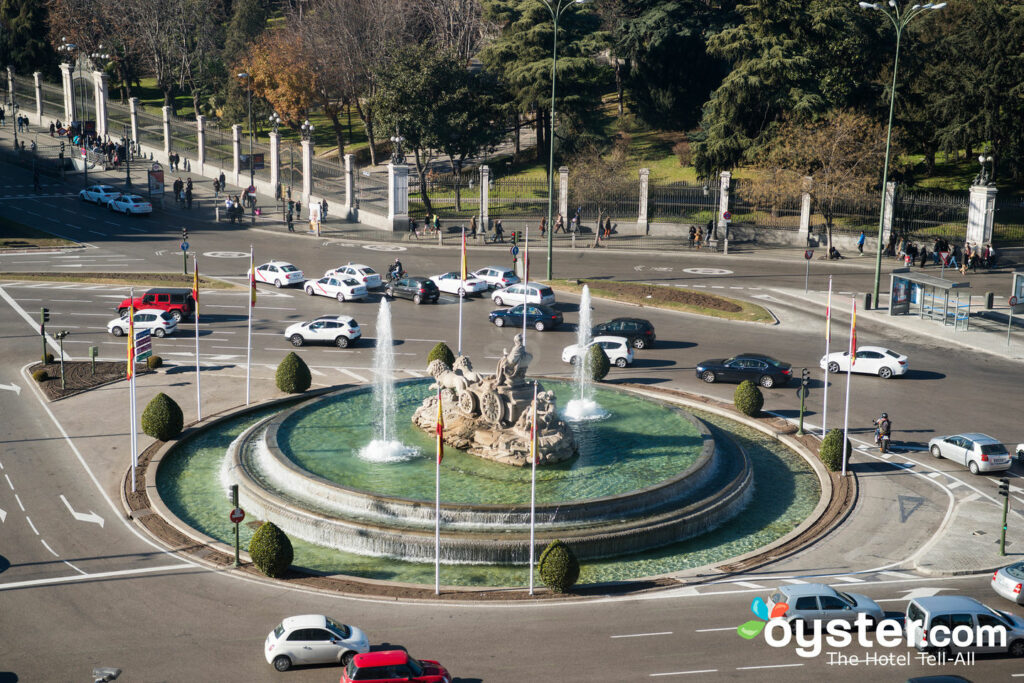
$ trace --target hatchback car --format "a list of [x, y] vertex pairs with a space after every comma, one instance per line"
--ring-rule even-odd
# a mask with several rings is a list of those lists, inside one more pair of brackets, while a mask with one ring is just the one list
[[994, 572], [991, 578], [991, 588], [999, 595], [1020, 605], [1024, 605], [1024, 569], [1024, 562], [1018, 562], [998, 569]]
[[499, 266], [490, 266], [476, 270], [472, 275], [488, 284], [489, 288], [504, 288], [520, 282], [520, 278], [515, 274], [513, 270]]
[[839, 620], [853, 625], [859, 613], [866, 613], [874, 625], [878, 624], [884, 617], [884, 610], [873, 600], [863, 595], [838, 591], [828, 585], [819, 583], [784, 585], [768, 596], [767, 604], [770, 613], [776, 604], [785, 603], [788, 607], [782, 617], [793, 626], [798, 622], [830, 621]]
[[356, 655], [346, 666], [340, 679], [341, 683], [357, 682], [362, 683], [392, 683], [398, 681], [420, 683], [451, 683], [451, 675], [439, 662], [431, 660], [416, 660], [403, 650], [391, 650], [374, 652]]
[[907, 356], [883, 347], [869, 346], [858, 347], [855, 356], [855, 360], [851, 369], [849, 363], [849, 351], [831, 353], [821, 358], [819, 365], [823, 370], [827, 368], [829, 373], [849, 372], [876, 375], [884, 379], [906, 374], [908, 370], [908, 360]]
[[305, 280], [303, 272], [290, 263], [282, 261], [272, 261], [255, 267], [255, 280], [259, 282], [271, 284], [278, 288], [289, 285], [298, 284], [302, 284]]
[[286, 618], [269, 633], [265, 641], [265, 659], [279, 671], [286, 671], [294, 665], [325, 664], [336, 663], [346, 666], [358, 655], [369, 651], [368, 637], [358, 627], [342, 624], [325, 615], [300, 615]]
[[112, 211], [120, 212], [126, 215], [132, 214], [136, 215], [151, 214], [153, 209], [150, 202], [138, 195], [126, 195], [122, 194], [106, 202], [108, 207]]
[[[171, 334], [176, 330], [177, 320], [171, 313], [157, 309], [143, 309], [134, 312], [134, 327], [136, 332], [140, 330], [149, 330], [153, 336], [162, 337]], [[107, 326], [108, 332], [117, 337], [126, 335], [129, 331], [129, 322], [127, 314], [110, 321]]]
[[390, 298], [403, 298], [410, 299], [415, 303], [431, 302], [436, 303], [439, 298], [440, 292], [436, 284], [431, 280], [424, 277], [416, 276], [401, 278], [388, 284], [384, 293]]
[[616, 318], [610, 321], [596, 325], [592, 329], [592, 336], [606, 335], [626, 337], [633, 348], [642, 349], [650, 347], [656, 339], [655, 329], [652, 323], [644, 319], [632, 318]]
[[284, 335], [294, 346], [298, 347], [309, 341], [331, 343], [340, 348], [345, 348], [361, 337], [361, 331], [355, 319], [350, 316], [341, 315], [337, 316], [322, 316], [311, 321], [292, 324], [285, 330]]
[[304, 287], [306, 294], [311, 296], [317, 295], [335, 298], [340, 302], [365, 298], [367, 294], [366, 287], [351, 277], [327, 276], [315, 281], [307, 281]]
[[[915, 598], [908, 603], [905, 618], [905, 627], [908, 639], [920, 651], [944, 650], [951, 654], [962, 652], [987, 653], [1007, 653], [1015, 657], [1024, 657], [1024, 619], [1010, 613], [993, 609], [971, 597], [955, 595], [941, 595]], [[963, 627], [974, 634], [966, 643], [962, 635], [954, 642], [951, 638], [954, 630], [963, 631]], [[941, 625], [945, 631], [940, 642], [937, 630]]]
[[709, 384], [718, 381], [741, 382], [749, 379], [765, 388], [773, 388], [776, 384], [786, 386], [792, 375], [791, 365], [765, 355], [746, 353], [726, 359], [714, 359], [703, 361], [696, 366], [696, 376]]
[[461, 289], [467, 295], [485, 292], [489, 289], [486, 282], [475, 277], [471, 276], [464, 280], [460, 278], [460, 273], [453, 271], [434, 276], [430, 278], [437, 286], [441, 292], [455, 294], [459, 294]]
[[351, 277], [362, 283], [369, 289], [375, 289], [380, 287], [382, 283], [380, 275], [371, 267], [367, 265], [350, 263], [345, 265], [326, 271], [324, 276], [336, 276]]
[[496, 305], [513, 305], [523, 303], [549, 305], [555, 303], [554, 291], [550, 287], [534, 282], [528, 282], [513, 285], [496, 291], [492, 295], [492, 299]]
[[578, 344], [573, 344], [565, 347], [562, 352], [562, 361], [574, 365], [589, 352], [589, 348], [594, 345], [600, 346], [608, 357], [610, 362], [621, 368], [627, 367], [634, 361], [634, 354], [627, 337], [607, 336], [597, 336], [581, 351]]
[[[538, 331], [542, 331], [560, 326], [564, 319], [560, 312], [548, 306], [540, 305], [525, 305], [526, 324], [533, 327]], [[523, 325], [524, 305], [521, 304], [509, 309], [500, 309], [490, 312], [488, 320], [498, 327], [508, 326], [515, 327]]]
[[122, 194], [113, 187], [108, 185], [92, 185], [80, 191], [79, 196], [82, 200], [94, 203], [98, 205], [105, 205]]
[[956, 435], [935, 437], [928, 441], [929, 452], [936, 458], [946, 458], [967, 467], [972, 474], [1009, 470], [1012, 464], [1012, 459], [1005, 446], [993, 437], [980, 433], [966, 433]]

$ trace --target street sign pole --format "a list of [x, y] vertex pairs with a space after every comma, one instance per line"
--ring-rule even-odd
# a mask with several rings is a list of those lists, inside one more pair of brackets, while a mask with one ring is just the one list
[[808, 291], [809, 283], [809, 265], [814, 253], [812, 249], [806, 249], [804, 255], [806, 263], [805, 280], [805, 295]]
[[1005, 557], [1005, 539], [1007, 527], [1008, 500], [1009, 496], [1009, 478], [1001, 478], [999, 486], [999, 494], [1004, 497], [1002, 516], [1001, 536], [1000, 541], [1000, 555]]
[[[234, 528], [234, 540], [235, 544], [234, 567], [240, 567], [239, 552], [239, 523], [235, 521]], [[231, 485], [232, 511], [239, 508], [239, 498], [238, 485], [236, 484]]]
[[809, 383], [809, 370], [803, 367], [801, 375], [801, 382], [798, 390], [798, 394], [800, 398], [800, 402], [799, 423], [797, 433], [800, 436], [804, 435], [804, 427], [803, 427], [805, 411], [805, 400], [808, 395], [809, 391], [808, 387]]

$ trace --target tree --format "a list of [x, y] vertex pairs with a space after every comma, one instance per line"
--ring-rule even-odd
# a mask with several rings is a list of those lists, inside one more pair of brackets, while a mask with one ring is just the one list
[[0, 0], [0, 64], [13, 66], [19, 75], [26, 76], [36, 71], [51, 72], [56, 68], [57, 60], [56, 54], [46, 38], [49, 15], [44, 0]]
[[140, 421], [144, 433], [158, 440], [166, 441], [179, 435], [183, 427], [183, 415], [179, 405], [172, 399], [161, 392], [156, 395], [145, 408]]

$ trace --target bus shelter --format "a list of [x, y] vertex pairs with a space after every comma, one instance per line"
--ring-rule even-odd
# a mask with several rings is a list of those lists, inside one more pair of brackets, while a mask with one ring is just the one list
[[894, 270], [891, 275], [891, 281], [889, 315], [917, 315], [923, 319], [929, 319], [941, 322], [945, 325], [953, 325], [955, 330], [969, 329], [971, 303], [970, 282], [956, 282], [939, 277], [911, 272], [909, 268]]

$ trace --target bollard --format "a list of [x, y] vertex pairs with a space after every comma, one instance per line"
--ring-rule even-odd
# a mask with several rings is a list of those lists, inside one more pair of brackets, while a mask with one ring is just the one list
[[993, 306], [994, 296], [994, 292], [986, 292], [984, 296], [985, 296], [985, 310], [992, 310]]
[[870, 310], [872, 307], [872, 296], [870, 292], [865, 294], [864, 305], [864, 310]]
[[215, 207], [215, 222], [219, 222], [220, 205], [216, 206]]

